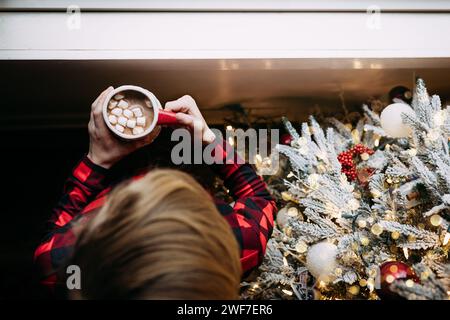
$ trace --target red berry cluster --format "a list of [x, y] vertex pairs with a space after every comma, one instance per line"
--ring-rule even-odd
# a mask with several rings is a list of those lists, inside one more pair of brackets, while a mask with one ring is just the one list
[[350, 181], [353, 181], [357, 179], [356, 165], [353, 159], [355, 155], [360, 155], [364, 153], [371, 155], [375, 152], [373, 150], [361, 144], [357, 144], [349, 150], [342, 152], [338, 155], [338, 160], [341, 164], [341, 172], [345, 174]]

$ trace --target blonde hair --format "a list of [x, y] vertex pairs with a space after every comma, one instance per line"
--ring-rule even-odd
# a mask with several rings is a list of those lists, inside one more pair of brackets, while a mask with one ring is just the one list
[[104, 298], [123, 299], [237, 299], [238, 295], [241, 270], [238, 245], [230, 227], [218, 211], [208, 193], [189, 175], [175, 170], [154, 170], [141, 179], [115, 189], [109, 197], [105, 205], [98, 213], [80, 232], [71, 263], [79, 266], [81, 270], [81, 291], [77, 294], [83, 299], [100, 299]]

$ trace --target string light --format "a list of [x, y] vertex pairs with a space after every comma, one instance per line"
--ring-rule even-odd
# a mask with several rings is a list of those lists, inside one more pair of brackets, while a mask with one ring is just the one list
[[304, 241], [300, 240], [301, 241], [298, 241], [295, 247], [296, 251], [299, 253], [305, 253], [307, 251], [308, 247], [308, 246]]
[[369, 241], [370, 242], [368, 238], [366, 237], [362, 237], [361, 240], [360, 239], [362, 245], [365, 246], [369, 245]]
[[391, 238], [395, 240], [399, 239], [400, 235], [400, 233], [396, 231], [393, 231], [391, 234]]
[[365, 228], [367, 226], [367, 222], [363, 219], [359, 219], [361, 220], [358, 220], [358, 226], [361, 228]]
[[410, 279], [408, 279], [405, 283], [407, 287], [412, 288], [414, 285], [414, 281]]
[[441, 225], [443, 219], [442, 218], [442, 217], [436, 214], [434, 215], [432, 215], [430, 219], [431, 224], [436, 227], [440, 225]]
[[445, 235], [443, 242], [443, 245], [447, 245], [449, 242], [450, 238], [450, 234], [448, 231]]
[[409, 255], [408, 248], [404, 247], [406, 248], [403, 248], [403, 252], [406, 259], [410, 258], [409, 257]]
[[373, 234], [378, 236], [382, 234], [384, 230], [383, 227], [379, 224], [378, 223], [374, 224], [371, 228], [371, 231]]
[[350, 294], [354, 295], [358, 295], [360, 291], [360, 289], [358, 285], [354, 285], [350, 287], [349, 288], [348, 290]]
[[282, 292], [287, 295], [290, 296], [294, 295], [293, 294], [293, 292], [289, 290], [283, 289], [282, 288]]

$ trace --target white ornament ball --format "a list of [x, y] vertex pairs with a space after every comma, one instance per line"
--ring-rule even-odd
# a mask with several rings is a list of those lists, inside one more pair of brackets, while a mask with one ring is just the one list
[[404, 103], [393, 103], [384, 108], [380, 116], [381, 126], [386, 133], [390, 136], [396, 138], [400, 138], [407, 137], [411, 134], [411, 129], [405, 124], [403, 122], [401, 115], [403, 113], [414, 115], [414, 112], [410, 106]]
[[279, 228], [282, 229], [286, 227], [287, 226], [289, 217], [288, 210], [285, 206], [284, 208], [280, 209], [277, 214], [276, 221]]
[[323, 281], [328, 281], [329, 276], [333, 273], [336, 266], [337, 247], [333, 244], [325, 241], [325, 242], [318, 243], [311, 246], [308, 251], [306, 259], [307, 263], [306, 262], [307, 267], [310, 272], [314, 277]]

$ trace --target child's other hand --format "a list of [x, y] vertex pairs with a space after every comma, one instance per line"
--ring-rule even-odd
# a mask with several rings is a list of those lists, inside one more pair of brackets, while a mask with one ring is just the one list
[[109, 130], [104, 121], [102, 113], [102, 106], [106, 96], [114, 87], [110, 87], [103, 91], [100, 95], [94, 102], [92, 106], [88, 128], [90, 139], [89, 151], [87, 157], [93, 162], [98, 165], [108, 169], [117, 162], [127, 155], [140, 148], [152, 142], [159, 133], [160, 127], [155, 128], [153, 132], [142, 139], [134, 141], [124, 141], [120, 140]]
[[212, 143], [216, 138], [214, 133], [210, 130], [199, 109], [194, 99], [190, 95], [186, 95], [176, 100], [165, 103], [165, 110], [169, 111], [176, 112], [176, 117], [179, 122], [180, 123], [186, 126], [195, 132], [201, 133], [202, 137], [202, 141], [207, 144]]

